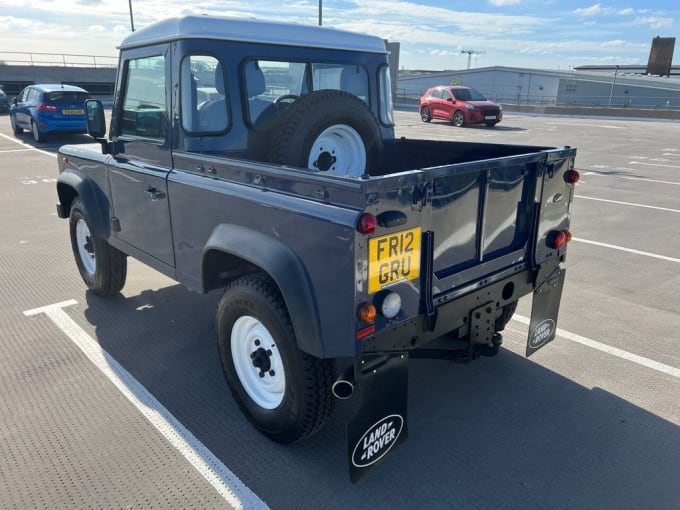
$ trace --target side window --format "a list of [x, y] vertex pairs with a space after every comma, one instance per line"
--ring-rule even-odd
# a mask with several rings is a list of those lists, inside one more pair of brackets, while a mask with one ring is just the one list
[[182, 127], [187, 134], [199, 134], [203, 135], [221, 133], [228, 129], [230, 116], [226, 99], [225, 78], [225, 70], [222, 64], [214, 57], [206, 55], [191, 55], [183, 58], [180, 69], [180, 103]]
[[431, 97], [439, 99], [443, 98], [442, 97], [442, 93], [441, 89], [434, 89], [431, 94]]
[[40, 94], [38, 90], [34, 89], [30, 89], [27, 95], [27, 101], [30, 102], [34, 103], [38, 101], [39, 100], [39, 96]]
[[165, 81], [165, 58], [160, 55], [132, 60], [128, 62], [122, 107], [120, 127], [120, 134], [159, 139], [165, 139], [164, 129], [167, 124]]
[[441, 89], [442, 97], [445, 101], [449, 99], [454, 99], [455, 101], [455, 98], [451, 91], [448, 89]]

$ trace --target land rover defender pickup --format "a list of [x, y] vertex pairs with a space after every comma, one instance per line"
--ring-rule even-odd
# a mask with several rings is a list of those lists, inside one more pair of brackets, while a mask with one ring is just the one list
[[348, 455], [351, 480], [356, 482], [407, 437], [408, 359], [418, 357], [469, 360], [498, 353], [503, 329], [521, 296], [534, 294], [526, 352], [527, 356], [554, 339], [562, 287], [574, 186], [580, 175], [574, 168], [575, 149], [395, 138], [388, 54], [381, 38], [310, 26], [203, 16], [167, 19], [130, 34], [122, 43], [108, 136], [102, 103], [93, 99], [84, 103], [94, 144], [62, 146], [59, 152], [58, 215], [69, 219], [72, 247], [79, 272], [90, 291], [98, 295], [116, 295], [124, 286], [129, 255], [198, 292], [222, 291], [216, 315], [217, 340], [224, 372], [234, 399], [254, 426], [274, 441], [293, 444], [318, 431], [330, 416], [336, 398], [359, 398], [356, 415], [348, 422]]

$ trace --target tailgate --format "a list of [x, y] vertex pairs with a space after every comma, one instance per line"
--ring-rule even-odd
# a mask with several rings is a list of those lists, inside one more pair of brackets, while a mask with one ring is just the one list
[[568, 224], [568, 210], [571, 199], [570, 190], [561, 176], [571, 165], [574, 149], [556, 149], [537, 153], [459, 165], [454, 171], [433, 176], [431, 194], [431, 230], [434, 234], [432, 263], [434, 296], [489, 277], [495, 273], [514, 266], [533, 266], [555, 253], [544, 249], [546, 236], [553, 228], [566, 228]]

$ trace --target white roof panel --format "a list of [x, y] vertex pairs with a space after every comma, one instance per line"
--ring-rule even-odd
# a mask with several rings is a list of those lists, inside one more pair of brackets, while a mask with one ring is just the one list
[[164, 19], [132, 33], [123, 40], [119, 48], [123, 49], [161, 43], [173, 40], [194, 38], [250, 42], [257, 43], [347, 50], [374, 53], [387, 53], [384, 41], [379, 37], [315, 26], [250, 19], [210, 16], [188, 16]]

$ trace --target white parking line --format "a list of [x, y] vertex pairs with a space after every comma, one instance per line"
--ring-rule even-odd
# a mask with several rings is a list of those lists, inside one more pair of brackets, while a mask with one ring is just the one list
[[[573, 333], [557, 328], [556, 334], [561, 337], [586, 346], [626, 360], [680, 379], [680, 368], [674, 367], [634, 354]], [[512, 319], [529, 327], [530, 318], [515, 314]]]
[[634, 165], [655, 166], [659, 167], [680, 169], [680, 166], [676, 165], [666, 165], [655, 163], [647, 163], [636, 161], [631, 161], [627, 164]]
[[680, 209], [674, 209], [648, 205], [625, 202], [600, 198], [584, 196], [582, 195], [575, 195], [576, 198], [588, 200], [598, 201], [622, 205], [651, 209], [669, 212], [680, 213]]
[[[658, 180], [641, 177], [636, 177], [604, 173], [596, 171], [587, 171], [582, 175], [589, 175], [604, 177], [616, 178], [649, 182], [650, 183], [664, 184], [680, 186], [680, 182], [674, 181], [668, 181]], [[635, 170], [623, 167], [616, 167], [611, 170], [620, 171], [633, 171]]]
[[652, 253], [610, 244], [593, 241], [580, 238], [574, 238], [571, 240], [583, 243], [617, 250], [658, 259], [678, 263], [680, 263], [680, 258], [676, 258]]
[[40, 153], [53, 157], [58, 156], [54, 153], [51, 153], [37, 148], [23, 142], [0, 132], [0, 136], [4, 138], [20, 145], [24, 147], [29, 150], [33, 150]]
[[224, 499], [227, 503], [237, 509], [268, 509], [267, 505], [256, 495], [186, 428], [142, 385], [77, 324], [62, 308], [78, 304], [75, 299], [25, 311], [23, 315], [30, 316], [45, 314], [63, 332], [144, 416], [163, 436], [205, 479]]

